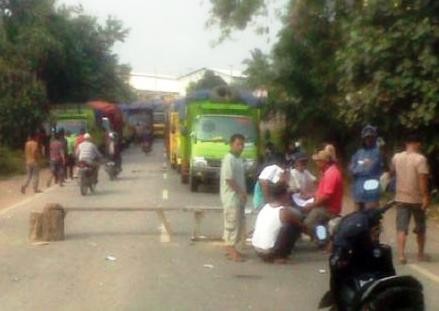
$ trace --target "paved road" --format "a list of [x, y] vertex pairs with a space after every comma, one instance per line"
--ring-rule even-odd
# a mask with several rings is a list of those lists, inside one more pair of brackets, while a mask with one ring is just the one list
[[[163, 170], [164, 159], [162, 145], [156, 144], [153, 152], [147, 156], [134, 149], [128, 150], [124, 157], [124, 170], [119, 180], [111, 183], [105, 175], [101, 174], [97, 194], [85, 197], [80, 197], [78, 186], [74, 183], [67, 184], [65, 188], [53, 187], [44, 193], [27, 199], [18, 205], [0, 211], [0, 310], [295, 310], [302, 311], [315, 310], [320, 297], [327, 289], [328, 275], [319, 271], [326, 268], [326, 256], [315, 250], [305, 242], [300, 242], [291, 264], [280, 266], [261, 263], [249, 249], [250, 260], [245, 263], [233, 263], [225, 260], [220, 243], [191, 242], [192, 214], [182, 212], [171, 212], [168, 216], [175, 233], [170, 243], [161, 243], [159, 223], [155, 214], [140, 212], [74, 212], [66, 216], [66, 241], [40, 246], [30, 245], [27, 239], [29, 211], [43, 207], [47, 202], [57, 202], [66, 206], [86, 208], [96, 206], [100, 207], [185, 206], [219, 206], [219, 198], [213, 189], [204, 189], [203, 193], [190, 194], [186, 186], [181, 185], [175, 172]], [[434, 306], [439, 307], [438, 284], [407, 266], [400, 272], [416, 274], [425, 284], [429, 310], [435, 310]], [[222, 215], [213, 214], [206, 217], [203, 223], [203, 234], [220, 237], [222, 230]], [[106, 256], [115, 256], [115, 261], [107, 260]], [[249, 216], [250, 225], [254, 220]]]

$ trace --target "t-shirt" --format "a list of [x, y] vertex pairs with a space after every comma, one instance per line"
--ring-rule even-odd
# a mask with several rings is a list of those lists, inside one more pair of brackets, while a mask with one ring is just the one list
[[255, 229], [252, 238], [252, 244], [256, 249], [267, 251], [274, 247], [276, 241], [280, 231], [282, 224], [280, 217], [280, 211], [284, 208], [283, 206], [273, 207], [269, 204], [266, 204], [261, 210], [258, 215], [256, 220]]
[[268, 181], [273, 183], [277, 183], [281, 178], [282, 174], [284, 173], [284, 169], [276, 165], [269, 165], [263, 169], [258, 178], [260, 180]]
[[295, 192], [313, 193], [315, 189], [314, 184], [315, 180], [316, 182], [316, 177], [313, 175], [307, 170], [306, 169], [302, 172], [296, 169], [292, 169], [291, 172], [290, 176], [289, 185], [290, 190], [294, 191]]
[[87, 162], [91, 163], [102, 157], [101, 153], [99, 152], [97, 148], [93, 143], [88, 141], [85, 141], [79, 145], [77, 149], [78, 160]]
[[73, 155], [74, 153], [75, 146], [76, 142], [76, 137], [73, 135], [71, 135], [66, 137], [67, 143], [67, 154], [69, 155]]
[[317, 200], [321, 197], [325, 196], [329, 197], [327, 209], [331, 214], [336, 215], [340, 214], [342, 208], [343, 190], [343, 180], [342, 175], [337, 165], [333, 164], [325, 170], [325, 171], [319, 183], [318, 188], [316, 194]]
[[419, 180], [421, 174], [429, 175], [429, 167], [426, 158], [421, 154], [413, 152], [407, 152], [405, 151], [400, 153], [395, 154], [392, 160], [392, 166], [394, 167], [396, 174], [396, 193], [395, 200], [398, 202], [416, 204], [422, 203], [422, 195]]
[[30, 140], [31, 141], [27, 141], [25, 145], [25, 156], [26, 164], [29, 165], [37, 165], [40, 158], [39, 149], [38, 143], [36, 141]]
[[79, 145], [85, 141], [84, 134], [79, 135], [76, 139], [76, 143], [75, 148], [78, 148]]
[[225, 207], [236, 207], [241, 205], [240, 201], [239, 196], [229, 185], [226, 181], [229, 180], [234, 180], [240, 188], [244, 191], [246, 191], [245, 173], [244, 164], [242, 158], [236, 156], [229, 152], [227, 153], [222, 162], [220, 176], [220, 193], [222, 202]]
[[64, 145], [61, 141], [57, 140], [53, 140], [50, 144], [50, 160], [54, 161], [58, 161], [62, 160], [62, 156], [64, 153]]

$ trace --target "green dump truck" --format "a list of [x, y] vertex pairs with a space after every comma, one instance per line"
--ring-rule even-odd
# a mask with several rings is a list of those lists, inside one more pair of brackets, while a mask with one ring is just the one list
[[101, 148], [103, 148], [105, 144], [105, 132], [111, 130], [111, 125], [109, 119], [104, 117], [98, 120], [94, 109], [84, 104], [79, 104], [75, 105], [64, 105], [56, 106], [50, 110], [50, 114], [49, 125], [51, 129], [59, 130], [62, 129], [71, 133], [75, 136], [79, 135], [80, 130], [83, 129], [91, 134], [96, 144]]
[[245, 162], [247, 179], [251, 184], [256, 178], [257, 163], [260, 155], [260, 140], [258, 128], [260, 117], [259, 101], [251, 96], [226, 87], [221, 87], [210, 91], [198, 92], [187, 97], [183, 108], [179, 108], [182, 112], [181, 122], [180, 153], [182, 157], [181, 162], [181, 177], [183, 183], [190, 183], [190, 190], [196, 193], [200, 184], [218, 182], [219, 178], [222, 159], [229, 150], [229, 139], [234, 134], [242, 134], [246, 139], [244, 151], [242, 155]]

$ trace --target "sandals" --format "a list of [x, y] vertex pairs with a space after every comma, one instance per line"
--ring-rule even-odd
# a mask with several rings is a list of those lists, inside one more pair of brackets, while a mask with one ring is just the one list
[[405, 258], [399, 258], [399, 264], [404, 265], [408, 264], [407, 263], [407, 259]]

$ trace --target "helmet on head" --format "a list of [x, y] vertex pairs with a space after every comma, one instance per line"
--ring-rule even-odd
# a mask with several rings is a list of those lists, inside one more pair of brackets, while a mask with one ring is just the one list
[[369, 125], [368, 125], [364, 127], [361, 132], [361, 138], [363, 139], [367, 137], [376, 137], [377, 135], [377, 128], [373, 126]]
[[113, 132], [110, 132], [109, 134], [109, 138], [113, 140], [116, 140], [118, 136], [117, 133]]
[[91, 140], [91, 135], [89, 133], [85, 133], [84, 136], [84, 140], [88, 140], [87, 141]]

